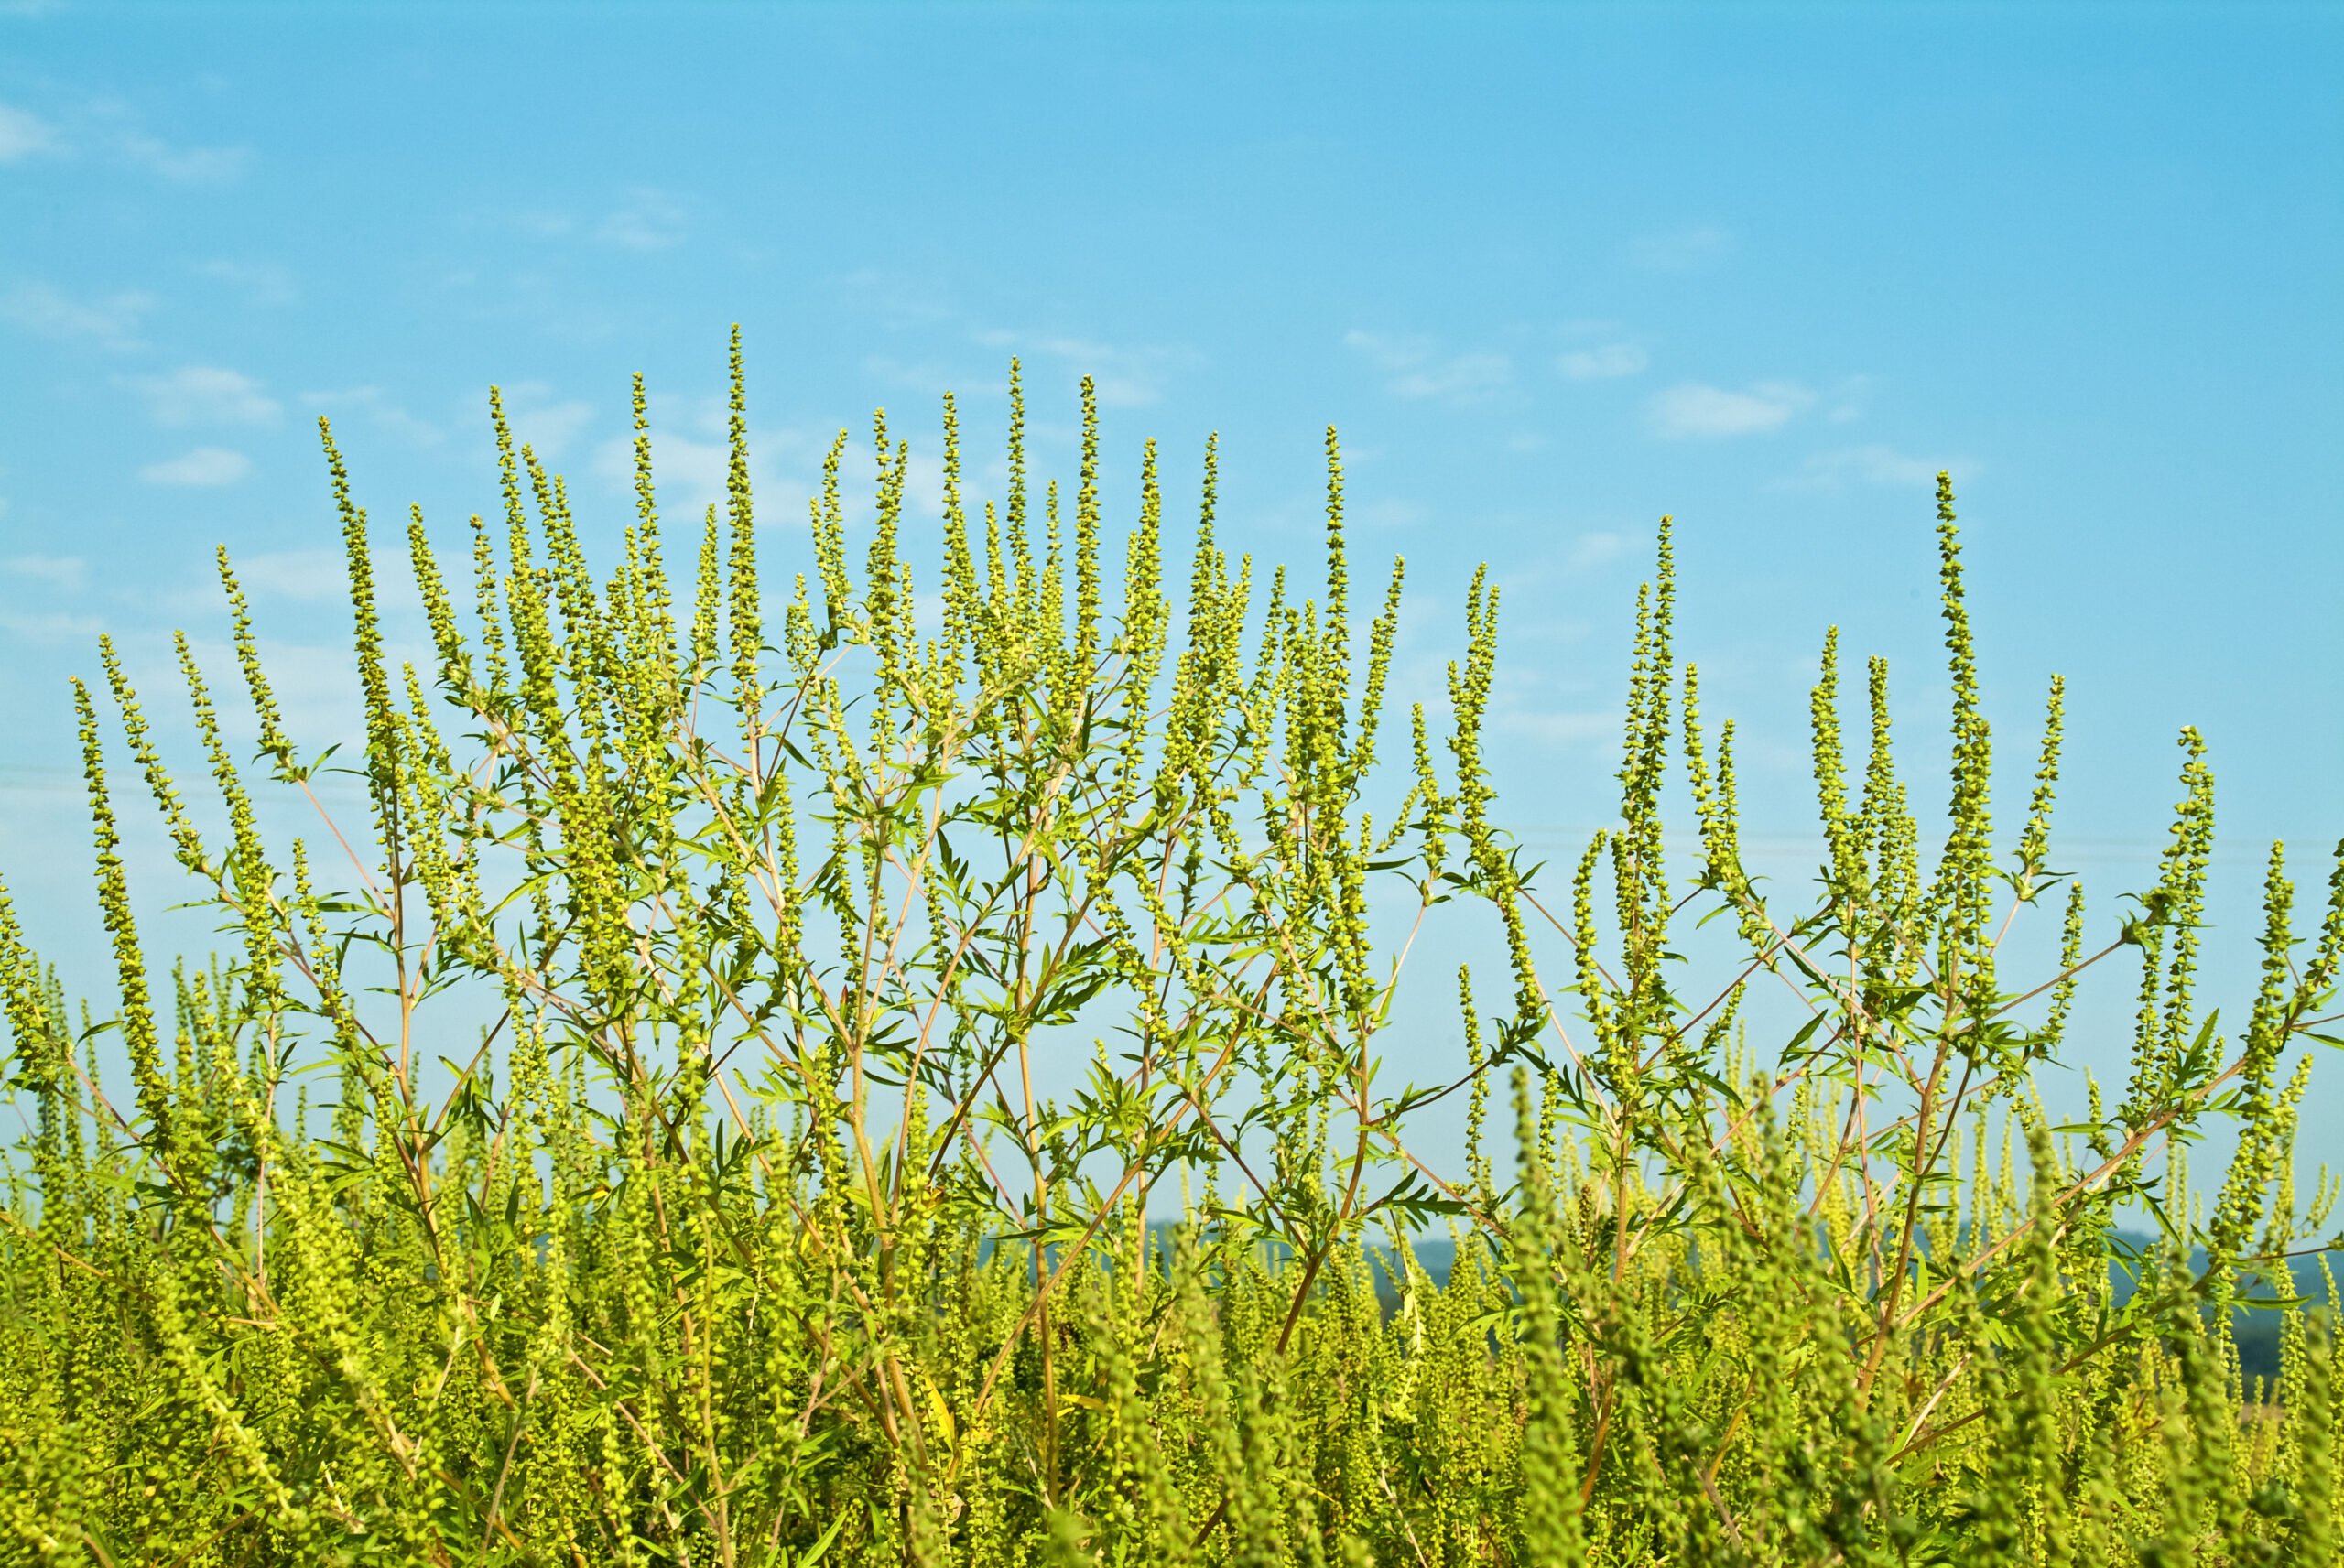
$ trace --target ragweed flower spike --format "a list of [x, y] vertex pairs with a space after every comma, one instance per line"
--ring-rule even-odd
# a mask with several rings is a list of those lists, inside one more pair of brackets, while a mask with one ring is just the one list
[[86, 687], [77, 679], [71, 682], [79, 725], [85, 780], [92, 821], [102, 920], [111, 940], [120, 1001], [119, 1028], [127, 1052], [141, 1113], [157, 1150], [168, 1158], [173, 1148], [174, 1107], [171, 1088], [162, 1067], [146, 966], [128, 891], [126, 869], [121, 856], [121, 838], [108, 788], [95, 709]]
[[246, 599], [233, 571], [225, 545], [216, 548], [216, 566], [231, 609], [233, 641], [259, 725], [259, 750], [273, 758], [280, 772], [293, 767], [292, 745], [282, 730], [282, 720], [272, 689], [259, 657]]
[[2022, 899], [2031, 899], [2042, 876], [2048, 846], [2050, 818], [2059, 775], [2059, 759], [2064, 732], [2064, 678], [2056, 675], [2052, 678], [2047, 698], [2044, 736], [2028, 819], [2018, 851], [2017, 891]]
[[1957, 1000], [1963, 1016], [1959, 1026], [1949, 1015], [1948, 1027], [1980, 1030], [1995, 996], [1991, 918], [1991, 738], [1981, 708], [1973, 638], [1968, 614], [1950, 474], [1940, 472], [1937, 481], [1942, 604], [1952, 693], [1952, 793], [1948, 809], [1950, 827], [1930, 902], [1939, 925], [1937, 960], [1940, 985], [1947, 989], [1949, 1011]]
[[757, 672], [763, 643], [757, 578], [753, 494], [750, 480], [744, 364], [742, 357], [740, 327], [734, 324], [731, 341], [726, 518], [729, 535], [728, 623], [733, 682], [736, 687], [744, 740], [753, 759], [759, 753], [764, 691]]
[[384, 656], [364, 511], [353, 503], [347, 470], [332, 438], [330, 422], [320, 416], [318, 429], [328, 463], [336, 506], [342, 520], [353, 620], [353, 633], [366, 725], [366, 766], [375, 807], [379, 845], [391, 862], [401, 856], [394, 785], [399, 763], [391, 690]]

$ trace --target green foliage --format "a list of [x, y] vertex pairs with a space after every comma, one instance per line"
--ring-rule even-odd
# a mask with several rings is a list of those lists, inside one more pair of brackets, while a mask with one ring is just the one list
[[[1155, 448], [1110, 613], [1097, 415], [1088, 389], [1072, 511], [1028, 475], [1015, 373], [1005, 499], [972, 511], [947, 399], [940, 598], [921, 598], [904, 548], [909, 448], [874, 424], [875, 514], [849, 528], [841, 435], [810, 511], [811, 569], [776, 596], [759, 554], [736, 338], [727, 494], [701, 518], [693, 581], [669, 579], [638, 383], [636, 511], [607, 579], [591, 575], [565, 487], [495, 418], [504, 523], [473, 520], [468, 605], [415, 517], [407, 535], [438, 665], [392, 669], [376, 606], [370, 528], [327, 432], [364, 710], [365, 829], [325, 822], [351, 887], [331, 892], [308, 843], [268, 844], [255, 789], [317, 797], [275, 700], [229, 558], [219, 565], [260, 747], [241, 764], [184, 638], [179, 658], [220, 812], [185, 803], [111, 644], [100, 655], [124, 741], [230, 952], [161, 980], [137, 935], [96, 697], [74, 687], [119, 1004], [80, 1024], [2, 895], [0, 963], [24, 1137], [0, 1221], [0, 1534], [11, 1561], [186, 1565], [277, 1563], [941, 1564], [2328, 1563], [2339, 1525], [2332, 1314], [2287, 1306], [2276, 1385], [2242, 1378], [2230, 1327], [2241, 1284], [2297, 1249], [2287, 1152], [2307, 1078], [2280, 1073], [2295, 1039], [2330, 1028], [2344, 930], [2344, 861], [2306, 953], [2274, 849], [2261, 990], [2236, 1046], [2195, 1005], [2213, 786], [2192, 731], [2172, 849], [2112, 945], [2087, 956], [2082, 890], [2048, 868], [2063, 697], [2055, 681], [2026, 826], [1999, 862], [1989, 808], [1991, 758], [1948, 488], [1938, 504], [1954, 745], [1947, 835], [1935, 864], [1892, 754], [1886, 666], [1870, 663], [1868, 757], [1851, 787], [1833, 633], [1812, 707], [1821, 896], [1794, 914], [1742, 869], [1731, 724], [1708, 746], [1694, 668], [1676, 665], [1670, 533], [1637, 610], [1617, 826], [1593, 839], [1555, 914], [1500, 827], [1484, 752], [1500, 596], [1475, 578], [1445, 728], [1417, 707], [1397, 800], [1371, 815], [1399, 611], [1399, 563], [1356, 644], [1339, 452], [1329, 431], [1325, 579], [1316, 597], [1221, 544], [1210, 447], [1184, 605], [1168, 596]], [[1467, 1057], [1450, 1082], [1394, 1087], [1382, 1066], [1408, 943], [1428, 920], [1489, 920], [1510, 984], [1492, 1015], [1460, 973]], [[2078, 975], [2131, 949], [2143, 961], [2132, 1078], [2116, 1109], [2052, 1128], [2029, 1075], [2059, 1052]], [[2240, 1121], [2240, 1153], [2206, 1224], [2147, 1162], [2220, 1114]], [[1997, 964], [2006, 932], [2064, 881], [2060, 965], [2024, 985]], [[1444, 1173], [1405, 1141], [1408, 1113], [1460, 1092], [1470, 1105], [1464, 1168]], [[1682, 761], [1701, 845], [1689, 886], [1671, 887], [1661, 816], [1670, 760]], [[1504, 1184], [1481, 1139], [1492, 1079], [1514, 1086], [1519, 1174]], [[2168, 1240], [2137, 1257], [2112, 1229], [2121, 1205], [2151, 1205]], [[1798, 1010], [1778, 1050], [1751, 1045], [1763, 985]], [[1437, 1281], [1415, 1252], [1427, 1224], [1449, 1226], [1457, 1263]], [[109, 1093], [94, 1044], [118, 1033], [136, 1094]], [[301, 1073], [338, 1085], [319, 1133]], [[1370, 922], [1377, 879], [1413, 907]]]

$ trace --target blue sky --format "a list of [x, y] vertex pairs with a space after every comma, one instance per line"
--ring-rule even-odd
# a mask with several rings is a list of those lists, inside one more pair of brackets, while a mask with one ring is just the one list
[[[241, 558], [299, 720], [320, 745], [349, 726], [334, 535], [312, 422], [330, 414], [380, 528], [418, 502], [443, 538], [494, 499], [483, 408], [493, 381], [609, 536], [627, 510], [613, 458], [631, 371], [649, 376], [671, 512], [711, 486], [727, 325], [744, 325], [764, 515], [794, 520], [830, 434], [882, 406], [932, 461], [938, 393], [959, 393], [972, 443], [997, 451], [1006, 360], [1025, 359], [1046, 469], [1070, 475], [1075, 380], [1095, 374], [1106, 406], [1111, 501], [1132, 512], [1139, 441], [1157, 437], [1179, 494], [1211, 430], [1223, 443], [1223, 522], [1262, 556], [1304, 560], [1315, 546], [1321, 428], [1342, 427], [1359, 553], [1410, 560], [1404, 687], [1436, 692], [1473, 564], [1491, 561], [1508, 605], [1497, 758], [1505, 814], [1556, 854], [1606, 816], [1630, 603], [1660, 513], [1678, 519], [1684, 649], [1751, 744], [1751, 828], [1803, 874], [1806, 697], [1824, 625], [1895, 662], [1906, 766], [1925, 798], [1941, 793], [1929, 475], [1955, 470], [2009, 814], [2015, 815], [2045, 679], [2064, 673], [2074, 715], [2063, 823], [2104, 923], [2162, 844], [2182, 723], [2205, 728], [2222, 787], [2221, 944], [2244, 958], [2262, 847], [2288, 839], [2309, 902], [2344, 818], [2338, 460], [2344, 410], [2344, 6], [2322, 5], [786, 5], [13, 4], [0, 23], [0, 868], [71, 968], [97, 976], [64, 682], [109, 630], [159, 699], [174, 625], [219, 649], [208, 562], [222, 541]], [[2216, 968], [2240, 1009], [2249, 968]]]

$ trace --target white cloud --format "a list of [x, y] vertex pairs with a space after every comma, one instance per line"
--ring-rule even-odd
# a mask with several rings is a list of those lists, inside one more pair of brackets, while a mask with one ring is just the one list
[[928, 397], [939, 397], [943, 391], [990, 384], [992, 374], [960, 376], [947, 369], [938, 361], [906, 362], [881, 354], [864, 358], [862, 369], [875, 381]]
[[390, 402], [379, 387], [364, 386], [340, 391], [305, 392], [299, 397], [305, 406], [331, 411], [349, 409], [364, 416], [372, 423], [418, 448], [436, 446], [446, 438], [444, 431]]
[[1625, 536], [1617, 533], [1598, 531], [1581, 535], [1574, 540], [1567, 557], [1568, 564], [1574, 568], [1583, 568], [1605, 564], [1618, 557], [1627, 544]]
[[1772, 381], [1754, 384], [1739, 392], [1696, 383], [1680, 384], [1655, 396], [1648, 409], [1654, 432], [1669, 438], [1709, 438], [1762, 432], [1778, 427], [1814, 402], [1813, 395], [1796, 384]]
[[347, 557], [334, 551], [310, 550], [266, 553], [236, 559], [232, 563], [240, 584], [251, 593], [299, 601], [323, 601], [343, 600], [350, 593]]
[[1392, 374], [1384, 385], [1391, 395], [1407, 398], [1440, 397], [1457, 402], [1474, 402], [1503, 387], [1510, 380], [1512, 367], [1508, 355], [1492, 351], [1473, 351], [1453, 356], [1441, 356], [1436, 340], [1418, 334], [1380, 334], [1354, 329], [1345, 334], [1344, 343]]
[[544, 242], [588, 241], [622, 249], [646, 252], [672, 249], [685, 241], [689, 200], [677, 193], [648, 187], [636, 187], [624, 192], [621, 200], [598, 221], [590, 218], [582, 222], [576, 213], [557, 208], [538, 207], [500, 211], [486, 216], [489, 223], [513, 229], [530, 239]]
[[39, 155], [71, 156], [78, 152], [93, 154], [102, 159], [134, 167], [179, 183], [214, 182], [234, 178], [251, 157], [249, 147], [178, 146], [144, 129], [135, 111], [118, 101], [102, 100], [79, 106], [65, 117], [71, 132], [31, 112], [0, 103], [0, 164]]
[[[1137, 406], [1154, 404], [1160, 395], [1160, 383], [1167, 372], [1197, 363], [1200, 357], [1192, 350], [1177, 346], [1124, 349], [1093, 340], [1064, 336], [1038, 337], [1000, 330], [982, 330], [971, 335], [981, 346], [1007, 350], [1026, 357], [1046, 355], [1059, 362], [1071, 373], [1091, 376], [1101, 404], [1107, 406]], [[1034, 386], [1033, 367], [1027, 366], [1027, 387]]]
[[[841, 300], [849, 308], [877, 317], [884, 329], [893, 330], [960, 319], [962, 314], [948, 297], [923, 279], [867, 267], [845, 275], [838, 280]], [[980, 332], [977, 341], [986, 342], [985, 335]]]
[[47, 153], [60, 153], [65, 150], [63, 140], [55, 127], [34, 114], [0, 103], [0, 164], [12, 163]]
[[10, 574], [47, 583], [60, 590], [76, 592], [83, 584], [85, 563], [81, 557], [53, 557], [39, 555], [26, 555], [7, 558], [0, 563]]
[[[729, 410], [722, 396], [690, 398], [654, 395], [650, 410], [653, 471], [673, 551], [695, 549], [706, 505], [726, 503], [729, 474]], [[797, 531], [805, 527], [807, 498], [819, 492], [818, 467], [836, 430], [753, 425], [747, 435], [751, 477], [760, 527]], [[596, 442], [585, 469], [614, 492], [632, 492], [635, 476], [635, 446], [631, 433]], [[845, 492], [849, 526], [858, 526], [868, 514], [868, 486], [851, 481]], [[852, 442], [853, 471], [867, 476], [868, 445]], [[915, 451], [914, 487], [921, 490], [920, 452]], [[940, 495], [940, 470], [933, 492]]]
[[122, 161], [177, 183], [207, 183], [229, 179], [239, 174], [250, 156], [248, 147], [208, 147], [176, 145], [146, 130], [134, 108], [117, 100], [102, 100], [89, 104], [81, 115], [84, 143], [112, 154]]
[[504, 406], [517, 443], [527, 445], [540, 462], [549, 464], [557, 461], [593, 416], [594, 408], [583, 401], [549, 401], [550, 388], [541, 383], [521, 383], [507, 388], [503, 395]]
[[217, 448], [201, 447], [172, 460], [147, 465], [140, 470], [140, 478], [150, 484], [190, 487], [211, 487], [230, 484], [243, 478], [250, 470], [250, 460], [241, 452]]
[[130, 378], [127, 384], [149, 398], [156, 420], [167, 427], [213, 425], [265, 426], [274, 423], [281, 411], [278, 402], [262, 394], [259, 384], [235, 371], [215, 366], [185, 366], [167, 375]]
[[1405, 373], [1389, 384], [1389, 391], [1403, 397], [1449, 397], [1462, 401], [1475, 399], [1503, 386], [1510, 377], [1511, 364], [1506, 354], [1492, 352], [1478, 352], [1460, 355], [1444, 362]]
[[940, 450], [934, 451], [915, 448], [909, 455], [906, 481], [908, 506], [913, 515], [940, 518], [944, 508], [944, 477]]
[[78, 300], [45, 284], [26, 282], [0, 299], [0, 316], [35, 334], [60, 341], [86, 339], [114, 351], [129, 351], [144, 346], [137, 334], [139, 319], [157, 304], [154, 296], [141, 291], [122, 291], [101, 298]]
[[1928, 488], [1942, 467], [1958, 466], [1974, 471], [1974, 463], [1940, 463], [1902, 455], [1885, 445], [1871, 444], [1812, 456], [1804, 462], [1800, 474], [1777, 481], [1770, 488], [1785, 491], [1829, 491], [1853, 483], [1911, 488]]
[[1344, 344], [1388, 369], [1398, 369], [1423, 362], [1436, 352], [1436, 341], [1425, 335], [1373, 333], [1355, 329], [1345, 333]]
[[[695, 512], [726, 498], [730, 451], [723, 442], [700, 442], [656, 428], [651, 432], [652, 472], [665, 506], [672, 506], [678, 495]], [[635, 451], [632, 438], [613, 438], [598, 447], [591, 465], [593, 473], [614, 485], [632, 484], [635, 471]]]
[[1591, 739], [1607, 741], [1620, 734], [1622, 720], [1617, 712], [1544, 712], [1515, 710], [1500, 712], [1496, 717], [1498, 725], [1503, 731], [1528, 736], [1550, 743], [1566, 743]]
[[1697, 271], [1723, 258], [1732, 248], [1733, 237], [1729, 231], [1710, 226], [1694, 226], [1664, 233], [1644, 236], [1632, 243], [1631, 254], [1637, 265], [1649, 270], [1676, 273]]
[[1190, 356], [1173, 351], [1120, 351], [1108, 345], [1085, 340], [1057, 338], [1045, 340], [1037, 345], [1039, 351], [1058, 359], [1070, 369], [1091, 375], [1099, 402], [1109, 407], [1150, 406], [1158, 400], [1161, 373], [1169, 361], [1186, 362]]
[[242, 288], [249, 303], [257, 306], [278, 306], [293, 302], [298, 296], [291, 273], [285, 267], [275, 263], [239, 263], [217, 259], [199, 268], [201, 275]]
[[1363, 527], [1387, 529], [1410, 527], [1426, 520], [1430, 514], [1427, 507], [1417, 503], [1399, 498], [1384, 498], [1353, 508], [1352, 516]]
[[213, 183], [230, 180], [239, 174], [251, 156], [248, 147], [178, 146], [146, 133], [125, 130], [115, 143], [121, 155], [132, 164], [176, 183]]
[[105, 630], [104, 622], [97, 618], [60, 612], [28, 615], [0, 612], [0, 626], [28, 640], [42, 643], [60, 643], [80, 641], [97, 635]]
[[1577, 380], [1610, 379], [1640, 373], [1648, 365], [1648, 355], [1641, 346], [1625, 342], [1615, 342], [1565, 353], [1557, 362], [1557, 368], [1567, 378]]
[[1852, 422], [1864, 417], [1872, 384], [1872, 377], [1858, 374], [1846, 377], [1829, 394], [1829, 404], [1823, 416], [1834, 423]]
[[[1009, 357], [1023, 361], [1027, 395], [1054, 393], [1066, 381], [1090, 375], [1101, 403], [1107, 406], [1139, 406], [1156, 404], [1168, 377], [1203, 363], [1202, 354], [1182, 343], [1120, 345], [1081, 336], [990, 326], [977, 322], [926, 281], [874, 268], [844, 275], [838, 282], [841, 307], [874, 318], [890, 333], [916, 329], [964, 328], [968, 341], [1004, 356], [993, 367], [971, 375], [952, 371], [936, 360], [907, 362], [883, 354], [864, 360], [864, 370], [875, 378], [932, 396], [950, 387], [967, 396], [999, 395]], [[1058, 362], [1054, 373], [1036, 363], [1043, 359]], [[1029, 427], [1038, 436], [1045, 427], [1038, 422]]]
[[[233, 556], [230, 563], [241, 587], [255, 602], [347, 603], [349, 593], [347, 556], [339, 548], [265, 552]], [[377, 605], [393, 644], [413, 641], [421, 631], [422, 603], [414, 585], [408, 547], [402, 535], [396, 543], [377, 545], [369, 553]], [[208, 559], [159, 596], [158, 603], [176, 614], [208, 619], [222, 605], [222, 585]], [[337, 650], [288, 650], [284, 656], [288, 677], [293, 679], [298, 659], [323, 660], [328, 667], [347, 666], [347, 646]], [[270, 654], [268, 667], [274, 676], [278, 670], [277, 656]], [[449, 559], [441, 557], [442, 571], [452, 569]]]
[[639, 188], [630, 192], [626, 203], [605, 216], [596, 229], [596, 238], [602, 243], [626, 249], [645, 252], [673, 248], [684, 240], [685, 203], [673, 194], [648, 188]]

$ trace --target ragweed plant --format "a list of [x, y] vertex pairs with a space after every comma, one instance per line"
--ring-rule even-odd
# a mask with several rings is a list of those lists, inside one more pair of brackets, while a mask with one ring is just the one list
[[[1676, 665], [1671, 535], [1637, 607], [1618, 815], [1550, 899], [1499, 825], [1485, 745], [1500, 595], [1477, 575], [1444, 716], [1411, 711], [1406, 760], [1379, 772], [1403, 573], [1353, 604], [1339, 447], [1329, 432], [1325, 579], [1311, 590], [1221, 542], [1212, 447], [1178, 602], [1153, 445], [1112, 593], [1098, 417], [1088, 383], [1072, 491], [1030, 474], [1014, 368], [1005, 494], [971, 501], [946, 400], [939, 578], [924, 596], [912, 568], [908, 444], [874, 421], [872, 520], [849, 529], [842, 434], [809, 507], [808, 566], [776, 593], [752, 492], [737, 338], [726, 497], [699, 519], [691, 574], [671, 579], [638, 381], [635, 514], [598, 577], [563, 481], [513, 438], [492, 393], [502, 512], [472, 519], [468, 579], [413, 515], [406, 536], [434, 658], [393, 668], [377, 605], [372, 526], [320, 424], [350, 571], [366, 819], [272, 845], [258, 791], [320, 796], [276, 700], [232, 560], [218, 563], [257, 752], [243, 759], [185, 638], [178, 659], [218, 810], [191, 806], [110, 643], [75, 701], [118, 993], [110, 1017], [74, 1012], [2, 897], [0, 968], [25, 1134], [0, 1225], [8, 1306], [0, 1333], [0, 1525], [13, 1557], [45, 1563], [2328, 1563], [2339, 1520], [2332, 1316], [2287, 1304], [2276, 1382], [2242, 1379], [2230, 1309], [2327, 1220], [2328, 1187], [2298, 1216], [2286, 1172], [2308, 1038], [2330, 1027], [2344, 935], [2344, 860], [2308, 938], [2273, 849], [2260, 990], [2235, 1042], [2196, 1002], [2213, 784], [2192, 732], [2171, 849], [2107, 946], [2089, 952], [2082, 890], [2050, 868], [2063, 695], [2054, 682], [2024, 827], [1997, 859], [1987, 730], [1948, 487], [1938, 505], [1954, 763], [1941, 849], [1894, 764], [1886, 667], [1868, 666], [1869, 748], [1851, 786], [1834, 633], [1812, 704], [1821, 896], [1788, 910], [1742, 868], [1731, 724], [1708, 741], [1695, 669]], [[1415, 931], [1475, 903], [1494, 912], [1503, 1006], [1485, 1015], [1460, 971], [1466, 1058], [1431, 1087], [1394, 1087], [1382, 1066]], [[114, 804], [125, 755], [232, 943], [208, 962], [155, 969], [136, 929]], [[2130, 954], [2143, 968], [2132, 1077], [2117, 1107], [2053, 1127], [2032, 1075], [2060, 1054], [2079, 979]], [[2212, 1116], [2237, 1119], [2240, 1154], [2204, 1217], [2153, 1162]], [[1464, 1164], [1446, 1172], [1407, 1141], [1409, 1113], [1455, 1093], [1469, 1100]], [[2064, 947], [2048, 975], [2007, 976], [2004, 935], [2056, 892]], [[1661, 815], [1672, 759], [1683, 767], [1700, 853], [1671, 868]], [[1519, 1161], [1505, 1178], [1482, 1142], [1491, 1085], [1512, 1086]], [[1753, 1044], [1753, 987], [1787, 995], [1799, 1017], [1776, 1045]], [[2171, 1239], [2141, 1255], [2113, 1231], [2123, 1205], [2155, 1206]], [[1370, 924], [1373, 879], [1405, 889], [1397, 943]], [[1458, 1260], [1437, 1281], [1414, 1243], [1445, 1223]], [[113, 1035], [134, 1092], [107, 1089], [95, 1046]], [[1710, 921], [1700, 964], [1678, 967], [1677, 930]], [[305, 1070], [337, 1086], [313, 1129]]]

